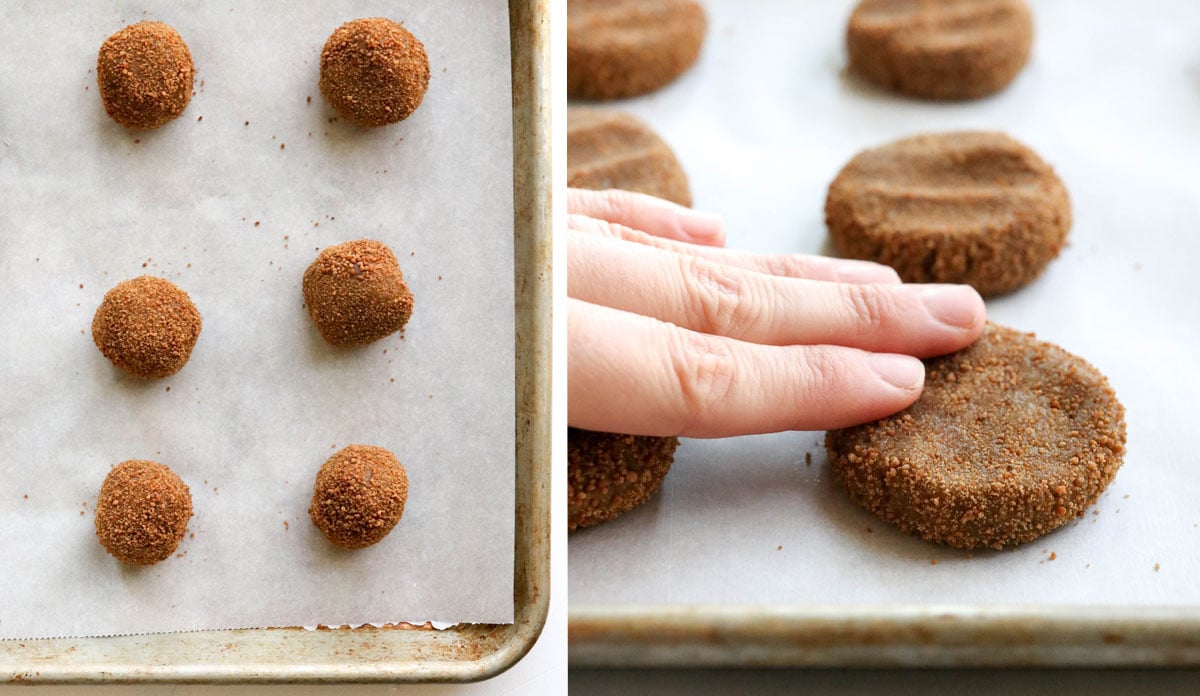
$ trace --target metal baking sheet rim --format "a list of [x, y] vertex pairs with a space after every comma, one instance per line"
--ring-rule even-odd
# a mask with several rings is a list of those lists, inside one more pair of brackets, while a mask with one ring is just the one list
[[936, 667], [1194, 666], [1200, 664], [1200, 606], [1189, 607], [945, 605], [905, 606], [663, 605], [659, 606], [587, 605], [572, 607], [569, 614], [569, 662], [572, 667]]
[[459, 625], [441, 631], [425, 626], [305, 631], [301, 629], [249, 629], [75, 639], [0, 641], [0, 682], [49, 683], [177, 682], [182, 683], [294, 682], [462, 682], [483, 680], [510, 668], [533, 646], [546, 620], [549, 599], [550, 477], [551, 232], [549, 0], [509, 0], [513, 91], [516, 330], [516, 490], [514, 595], [514, 623], [499, 625]]

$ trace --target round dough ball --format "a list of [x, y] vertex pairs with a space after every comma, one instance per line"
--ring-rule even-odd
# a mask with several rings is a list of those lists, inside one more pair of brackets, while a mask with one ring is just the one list
[[385, 18], [368, 18], [347, 22], [334, 31], [325, 44], [321, 54], [319, 88], [328, 103], [343, 117], [361, 126], [372, 127], [387, 125], [407, 118], [420, 106], [430, 80], [429, 61], [423, 44], [400, 24]]
[[310, 315], [319, 332], [331, 344], [349, 346], [366, 344], [383, 338], [403, 328], [410, 318], [413, 308], [413, 297], [404, 281], [397, 259], [391, 250], [381, 242], [370, 240], [358, 240], [323, 249], [303, 276], [303, 295]]
[[912, 96], [942, 100], [961, 100], [978, 98], [997, 92], [1012, 82], [1028, 60], [1033, 40], [1032, 13], [1024, 0], [862, 0], [852, 13], [847, 32], [847, 44], [850, 70], [885, 88]]
[[143, 129], [156, 129], [182, 114], [189, 102], [193, 92], [194, 68], [191, 55], [185, 42], [173, 28], [161, 22], [143, 21], [120, 30], [108, 38], [100, 48], [97, 63], [97, 82], [104, 107], [109, 116], [118, 123], [128, 128]]
[[568, 97], [581, 99], [606, 100], [636, 96], [657, 90], [675, 80], [696, 62], [705, 36], [707, 21], [703, 7], [694, 0], [568, 0], [567, 37], [567, 67]]
[[1125, 412], [1105, 377], [1086, 361], [1036, 337], [990, 323], [976, 344], [960, 352], [926, 361], [926, 387], [916, 403], [901, 413], [865, 425], [827, 432], [826, 443], [833, 472], [855, 503], [903, 531], [958, 548], [1003, 547], [1029, 542], [1084, 514], [1112, 480], [1123, 459], [1126, 437]]
[[679, 440], [673, 437], [638, 436], [590, 431], [576, 428], [568, 428], [568, 530], [572, 532], [608, 521], [644, 503], [658, 491], [672, 463]]
[[117, 367], [133, 377], [141, 379], [161, 378], [175, 374], [186, 364], [201, 332], [202, 324], [200, 314], [186, 292], [167, 280], [150, 276], [141, 276], [118, 284], [106, 294], [95, 314], [92, 325], [93, 340], [103, 355]]
[[568, 113], [567, 151], [568, 163], [568, 187], [599, 190], [620, 189], [648, 194], [686, 206], [691, 206], [692, 198], [687, 177], [670, 147], [642, 121], [628, 114], [612, 110], [583, 107], [569, 107]]
[[143, 460], [128, 460], [111, 468], [101, 487], [95, 510], [95, 529], [100, 542], [107, 551], [122, 562], [140, 565], [151, 565], [167, 558], [175, 551], [186, 532], [187, 525], [193, 513], [189, 487], [164, 464]]
[[330, 457], [319, 470], [309, 511], [312, 522], [332, 544], [347, 549], [363, 548], [381, 541], [400, 521], [407, 499], [408, 481], [405, 469], [391, 452], [381, 447], [350, 445]]
[[1059, 253], [1065, 242], [1073, 218], [1066, 188], [1050, 166], [1031, 150], [1003, 133], [958, 132], [911, 137], [860, 153], [847, 164], [830, 185], [824, 213], [834, 249], [845, 257], [870, 260], [892, 266], [905, 282], [968, 283], [985, 296], [1009, 292], [1032, 282]]

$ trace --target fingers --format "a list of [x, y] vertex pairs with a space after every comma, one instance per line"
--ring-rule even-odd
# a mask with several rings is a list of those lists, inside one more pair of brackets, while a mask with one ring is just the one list
[[572, 426], [601, 431], [660, 436], [721, 437], [786, 430], [819, 430], [837, 428], [874, 420], [906, 408], [917, 399], [923, 386], [924, 366], [918, 359], [903, 355], [877, 354], [835, 346], [765, 346], [694, 332], [641, 316], [572, 299], [568, 301], [568, 362], [569, 421]]
[[693, 331], [769, 345], [827, 344], [926, 357], [956, 351], [970, 344], [982, 331], [986, 314], [982, 299], [971, 287], [959, 285], [895, 285], [834, 283], [774, 276], [713, 262], [708, 259], [638, 246], [594, 235], [576, 233], [568, 239], [568, 294], [581, 300], [655, 318]]
[[897, 273], [890, 267], [872, 262], [795, 254], [769, 255], [735, 251], [663, 239], [622, 225], [581, 215], [568, 215], [568, 229], [614, 239], [618, 239], [672, 252], [696, 256], [724, 264], [771, 275], [850, 283], [882, 283], [897, 284], [901, 282]]
[[718, 215], [695, 210], [644, 194], [614, 189], [602, 191], [595, 191], [580, 189], [568, 189], [568, 212], [573, 215], [580, 215], [607, 221], [644, 232], [657, 237], [710, 246], [723, 246], [725, 239], [724, 223]]

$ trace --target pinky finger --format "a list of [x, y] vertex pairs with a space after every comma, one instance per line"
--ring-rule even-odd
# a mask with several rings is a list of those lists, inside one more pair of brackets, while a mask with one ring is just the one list
[[580, 189], [568, 189], [568, 214], [594, 218], [644, 232], [655, 237], [708, 246], [723, 246], [725, 241], [725, 228], [721, 217], [714, 214], [695, 210], [645, 194], [615, 189], [596, 191]]

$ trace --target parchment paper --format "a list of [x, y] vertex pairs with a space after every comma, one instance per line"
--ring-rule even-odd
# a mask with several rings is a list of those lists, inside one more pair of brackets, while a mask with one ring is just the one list
[[827, 253], [823, 208], [828, 183], [857, 151], [914, 133], [967, 128], [1003, 129], [1037, 150], [1064, 177], [1076, 216], [1068, 247], [1035, 284], [987, 304], [991, 320], [1032, 332], [1086, 358], [1107, 375], [1128, 411], [1128, 454], [1114, 482], [1084, 519], [1013, 551], [968, 554], [910, 538], [851, 504], [829, 476], [822, 433], [790, 433], [712, 441], [685, 440], [659, 497], [621, 519], [571, 536], [570, 560], [571, 603], [793, 603], [926, 604], [930, 603], [1189, 604], [1200, 602], [1200, 478], [1197, 474], [1195, 402], [1200, 390], [1200, 272], [1200, 43], [1200, 6], [1187, 2], [1033, 2], [1037, 39], [1031, 62], [1007, 91], [976, 103], [936, 104], [895, 97], [844, 76], [843, 30], [853, 2], [710, 2], [710, 32], [699, 65], [679, 82], [654, 95], [616, 104], [648, 120], [676, 150], [694, 186], [696, 207], [726, 215], [730, 247], [767, 252]]
[[[499, 1], [260, 3], [163, 2], [53, 3], [5, 1], [0, 21], [0, 452], [0, 638], [89, 635], [219, 628], [408, 621], [507, 622], [512, 620], [514, 416], [512, 149], [507, 6]], [[433, 76], [422, 107], [402, 124], [367, 131], [336, 120], [317, 90], [319, 52], [328, 35], [345, 20], [372, 15], [401, 19], [428, 48]], [[320, 339], [301, 304], [300, 278], [319, 248], [361, 237], [380, 239], [395, 251], [416, 302], [405, 332], [360, 349], [335, 349]], [[125, 378], [98, 353], [90, 334], [91, 317], [105, 292], [121, 280], [146, 273], [167, 277], [187, 291], [203, 315], [204, 329], [188, 365], [172, 378], [146, 383]], [[182, 117], [154, 133], [127, 132], [105, 116], [95, 84], [95, 55], [106, 36], [143, 17], [167, 21], [186, 39], [196, 64], [196, 94]], [[191, 488], [195, 514], [176, 556], [149, 568], [126, 567], [105, 553], [94, 535], [93, 510], [100, 484], [112, 465], [138, 457], [168, 464]], [[346, 553], [329, 545], [306, 515], [316, 471], [329, 455], [349, 443], [375, 444], [391, 449], [407, 467], [411, 487], [403, 520], [383, 542], [364, 550]]]

